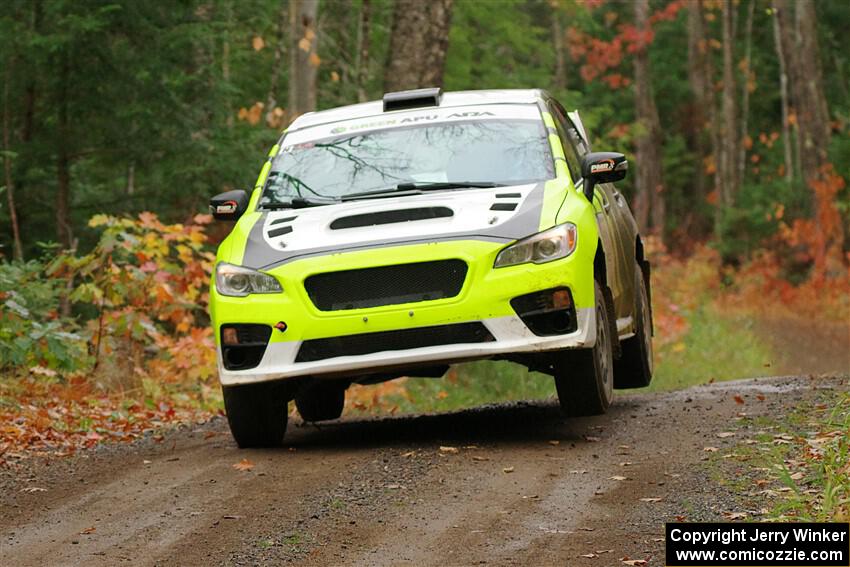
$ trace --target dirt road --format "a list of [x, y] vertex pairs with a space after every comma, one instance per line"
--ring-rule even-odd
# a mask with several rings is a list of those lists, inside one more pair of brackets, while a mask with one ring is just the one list
[[[608, 416], [565, 421], [553, 402], [489, 407], [443, 415], [341, 421], [318, 427], [290, 423], [287, 447], [277, 450], [237, 450], [221, 418], [199, 428], [174, 431], [159, 443], [149, 440], [129, 446], [104, 446], [85, 455], [39, 463], [0, 473], [0, 565], [241, 565], [293, 563], [303, 565], [620, 565], [625, 556], [663, 565], [663, 522], [682, 514], [690, 520], [724, 519], [722, 513], [736, 510], [736, 498], [713, 480], [705, 447], [728, 447], [747, 434], [736, 420], [742, 412], [776, 417], [828, 390], [849, 387], [840, 379], [779, 378], [715, 384], [672, 393], [619, 396]], [[232, 467], [244, 458], [254, 464], [248, 471]]]

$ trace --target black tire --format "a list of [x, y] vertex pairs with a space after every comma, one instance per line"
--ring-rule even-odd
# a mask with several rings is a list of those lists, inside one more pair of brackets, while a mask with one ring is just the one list
[[652, 331], [651, 308], [649, 304], [649, 298], [643, 273], [639, 265], [635, 265], [635, 308], [634, 315], [636, 327], [634, 336], [621, 341], [622, 356], [615, 362], [614, 371], [614, 387], [620, 389], [647, 387], [651, 382], [653, 370], [653, 357], [651, 339]]
[[288, 403], [293, 397], [294, 385], [287, 382], [280, 381], [222, 387], [225, 410], [232, 435], [240, 448], [263, 447], [274, 447], [282, 444], [287, 426]]
[[601, 284], [595, 282], [596, 342], [593, 348], [561, 351], [558, 356], [559, 360], [555, 367], [555, 384], [563, 414], [571, 417], [578, 416], [598, 415], [606, 412], [613, 398], [613, 359], [610, 314]]
[[305, 422], [313, 422], [330, 420], [339, 418], [343, 412], [347, 382], [315, 380], [304, 385], [299, 391], [295, 399], [295, 403], [300, 415]]

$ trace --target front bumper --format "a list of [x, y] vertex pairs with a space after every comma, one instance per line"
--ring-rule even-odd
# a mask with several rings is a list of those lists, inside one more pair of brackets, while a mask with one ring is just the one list
[[[213, 283], [210, 303], [217, 344], [220, 381], [224, 386], [306, 376], [362, 375], [411, 366], [456, 362], [509, 354], [592, 347], [595, 336], [593, 285], [593, 250], [584, 250], [580, 245], [572, 255], [564, 259], [540, 265], [529, 264], [493, 269], [493, 260], [505, 244], [473, 240], [463, 240], [380, 248], [304, 258], [266, 271], [279, 279], [284, 293], [234, 298], [218, 294]], [[304, 290], [304, 280], [311, 275], [334, 271], [445, 259], [462, 259], [468, 264], [468, 271], [461, 292], [455, 297], [424, 302], [337, 311], [319, 311]], [[377, 340], [372, 352], [314, 360], [300, 361], [298, 354], [305, 341], [371, 333], [411, 330], [480, 321], [493, 340], [392, 350], [385, 350]], [[554, 336], [537, 336], [526, 326], [511, 306], [511, 299], [529, 292], [566, 286], [571, 291], [577, 326], [574, 331]], [[221, 326], [231, 324], [261, 324], [273, 327], [280, 322], [286, 323], [286, 331], [273, 330], [268, 344], [257, 366], [244, 370], [227, 370], [222, 361]]]

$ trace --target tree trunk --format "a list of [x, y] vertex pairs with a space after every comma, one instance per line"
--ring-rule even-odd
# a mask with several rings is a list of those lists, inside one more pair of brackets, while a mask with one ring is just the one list
[[362, 0], [359, 24], [359, 29], [358, 40], [359, 46], [357, 60], [357, 90], [359, 102], [367, 102], [369, 99], [366, 87], [369, 80], [369, 61], [371, 26], [371, 4], [370, 0]]
[[271, 79], [265, 108], [267, 112], [266, 119], [268, 123], [274, 123], [274, 110], [278, 105], [278, 93], [280, 74], [281, 69], [286, 35], [285, 31], [288, 21], [288, 14], [289, 8], [285, 2], [281, 0], [278, 15], [278, 20], [273, 57], [273, 64], [270, 75]]
[[[691, 110], [691, 125], [689, 135], [689, 145], [692, 152], [698, 156], [698, 165], [694, 179], [694, 201], [701, 203], [706, 199], [710, 187], [717, 188], [713, 180], [706, 172], [705, 162], [714, 152], [712, 133], [715, 129], [714, 104], [710, 62], [708, 58], [708, 45], [705, 32], [705, 25], [702, 0], [696, 0], [688, 6], [688, 70], [690, 87], [693, 99]], [[710, 228], [702, 225], [699, 230], [706, 231]], [[701, 218], [696, 221], [701, 224]]]
[[[647, 45], [643, 45], [635, 52], [634, 63], [635, 87], [635, 105], [638, 130], [635, 149], [637, 165], [635, 209], [640, 230], [646, 232], [652, 231], [663, 237], [664, 232], [665, 208], [660, 145], [661, 141], [660, 124], [651, 86], [651, 80]], [[635, 0], [635, 25], [640, 32], [648, 28], [648, 0]]]
[[234, 114], [230, 95], [231, 67], [230, 63], [231, 55], [231, 30], [233, 26], [233, 11], [230, 2], [223, 3], [225, 15], [225, 28], [222, 34], [221, 73], [222, 80], [225, 84], [224, 97], [224, 104], [226, 116], [225, 121], [226, 128], [232, 128], [234, 124]]
[[427, 87], [442, 87], [448, 43], [453, 0], [396, 0], [392, 24], [389, 54], [384, 77], [384, 87], [386, 92]]
[[316, 110], [316, 82], [317, 68], [320, 62], [317, 52], [318, 42], [316, 26], [316, 20], [319, 0], [290, 0], [290, 53], [289, 118], [290, 122], [302, 114]]
[[741, 107], [741, 124], [738, 149], [739, 150], [737, 166], [737, 179], [739, 184], [743, 182], [745, 173], [746, 159], [746, 147], [744, 141], [748, 133], [749, 102], [750, 88], [749, 88], [751, 69], [752, 33], [755, 3], [755, 0], [750, 0], [748, 8], [745, 30], [745, 53], [743, 70], [744, 72], [744, 78], [742, 86]]
[[67, 52], [63, 52], [60, 56], [60, 80], [57, 105], [58, 111], [57, 136], [57, 158], [56, 165], [57, 171], [56, 220], [57, 238], [63, 249], [71, 249], [73, 236], [70, 215], [70, 204], [71, 184], [69, 146], [70, 142], [68, 102], [68, 89], [70, 74], [70, 64]]
[[[801, 140], [805, 156], [801, 156], [805, 175], [807, 179], [817, 175], [818, 170], [829, 160], [827, 153], [831, 134], [828, 109], [824, 93], [816, 26], [815, 5], [812, 0], [798, 0], [794, 3], [795, 9], [797, 70], [795, 74], [799, 75], [797, 88], [799, 92], [798, 109], [798, 121]], [[811, 168], [806, 167], [805, 160], [810, 160]]]
[[553, 84], [553, 88], [557, 90], [562, 91], [567, 88], [565, 59], [564, 48], [564, 32], [557, 5], [552, 10], [552, 38], [555, 56], [555, 64]]
[[20, 232], [14, 195], [15, 187], [12, 172], [12, 162], [10, 133], [11, 129], [9, 105], [9, 91], [14, 61], [10, 60], [6, 67], [6, 75], [4, 79], [3, 102], [3, 141], [5, 182], [10, 219], [12, 227], [13, 247], [13, 252], [15, 260], [23, 260], [23, 253]]
[[720, 155], [721, 189], [720, 200], [722, 207], [729, 207], [733, 205], [738, 185], [737, 177], [738, 137], [737, 120], [736, 85], [733, 56], [733, 12], [735, 8], [731, 2], [722, 2], [723, 63], [722, 128]]
[[782, 137], [783, 147], [785, 178], [789, 186], [793, 183], [794, 167], [791, 132], [791, 127], [789, 119], [789, 92], [787, 62], [789, 55], [788, 51], [789, 45], [785, 45], [781, 32], [778, 15], [780, 7], [778, 2], [774, 0], [773, 5], [774, 14], [773, 23], [775, 47], [780, 69], [780, 89], [783, 133]]
[[781, 45], [788, 56], [786, 63], [793, 109], [796, 115], [797, 143], [801, 175], [806, 185], [813, 193], [815, 224], [821, 235], [812, 251], [815, 261], [815, 277], [823, 277], [829, 272], [843, 270], [844, 229], [831, 198], [831, 193], [824, 182], [829, 180], [826, 171], [829, 166], [828, 151], [831, 134], [828, 109], [824, 93], [818, 46], [814, 1], [800, 0], [792, 3], [785, 0], [775, 0]]

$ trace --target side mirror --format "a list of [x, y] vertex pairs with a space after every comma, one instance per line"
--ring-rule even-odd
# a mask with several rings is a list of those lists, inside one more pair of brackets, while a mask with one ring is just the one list
[[588, 200], [592, 201], [594, 188], [597, 183], [611, 183], [622, 180], [625, 176], [628, 170], [628, 162], [626, 158], [623, 154], [614, 152], [593, 152], [585, 155], [581, 160], [581, 172], [584, 179], [584, 192]]
[[243, 213], [247, 210], [249, 199], [248, 194], [242, 190], [232, 190], [217, 195], [211, 198], [209, 204], [211, 213], [216, 220], [234, 221], [241, 217]]

